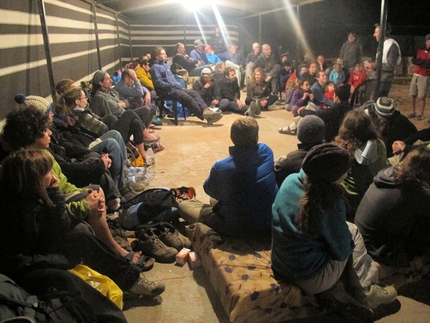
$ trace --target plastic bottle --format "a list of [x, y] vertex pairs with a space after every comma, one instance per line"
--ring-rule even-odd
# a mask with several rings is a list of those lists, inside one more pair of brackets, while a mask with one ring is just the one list
[[150, 146], [146, 152], [146, 160], [147, 174], [149, 174], [152, 178], [155, 174], [155, 155], [153, 150]]

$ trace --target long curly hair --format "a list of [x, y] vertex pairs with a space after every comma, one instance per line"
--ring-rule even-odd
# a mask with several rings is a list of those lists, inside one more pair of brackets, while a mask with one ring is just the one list
[[377, 139], [378, 136], [371, 119], [366, 113], [363, 109], [356, 109], [347, 113], [343, 121], [339, 130], [338, 134], [335, 139], [335, 142], [350, 152], [351, 156], [354, 156], [355, 150], [360, 146], [369, 140]]
[[423, 187], [430, 188], [430, 148], [424, 147], [420, 147], [410, 151], [401, 164], [398, 169], [395, 175], [395, 181], [401, 186], [416, 186], [418, 185]]

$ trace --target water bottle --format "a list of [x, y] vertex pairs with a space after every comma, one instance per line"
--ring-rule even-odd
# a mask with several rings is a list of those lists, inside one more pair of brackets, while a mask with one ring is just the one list
[[146, 152], [146, 164], [147, 172], [152, 178], [155, 174], [155, 155], [153, 150], [150, 146]]

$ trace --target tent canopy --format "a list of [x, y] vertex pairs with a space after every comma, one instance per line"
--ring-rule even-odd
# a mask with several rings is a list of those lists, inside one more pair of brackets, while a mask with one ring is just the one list
[[[251, 16], [256, 16], [260, 14], [279, 10], [283, 10], [289, 5], [295, 7], [317, 2], [324, 1], [322, 0], [235, 0], [211, 0], [210, 3], [215, 5], [221, 16], [228, 17], [236, 19]], [[136, 20], [144, 16], [153, 15], [162, 16], [164, 12], [169, 16], [174, 12], [180, 13], [186, 10], [184, 6], [185, 0], [97, 0], [96, 3], [101, 4], [123, 14], [132, 20]], [[214, 13], [213, 5], [208, 5], [205, 7], [198, 6], [199, 12], [206, 13]], [[191, 3], [200, 3], [204, 1], [200, 0]]]

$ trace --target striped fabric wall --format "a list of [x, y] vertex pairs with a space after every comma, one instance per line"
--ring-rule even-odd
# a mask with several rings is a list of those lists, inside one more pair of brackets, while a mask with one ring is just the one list
[[[178, 42], [186, 43], [186, 48], [188, 53], [194, 48], [193, 41], [199, 39], [209, 42], [210, 36], [214, 34], [215, 25], [204, 25], [188, 24], [160, 25], [147, 25], [130, 23], [130, 30], [132, 45], [132, 53], [133, 59], [136, 59], [147, 53], [151, 53], [152, 49], [156, 46], [164, 47], [169, 57], [175, 55], [175, 47]], [[227, 41], [238, 41], [238, 25], [225, 25], [228, 32]]]
[[[2, 100], [0, 107], [0, 120], [14, 107], [14, 94], [21, 93], [50, 97], [50, 87], [41, 25], [37, 1], [33, 0], [1, 0], [0, 5], [0, 93]], [[77, 81], [90, 79], [94, 72], [99, 69], [92, 5], [80, 0], [44, 0], [53, 67], [54, 83], [64, 78], [70, 78]], [[130, 58], [128, 22], [123, 16], [118, 15], [118, 22], [114, 13], [97, 7], [97, 19], [99, 35], [101, 64], [102, 68], [111, 72], [123, 65], [122, 57]], [[118, 25], [119, 39], [116, 33]]]

